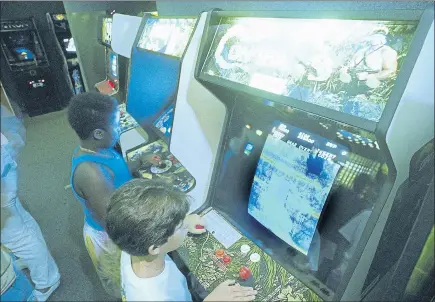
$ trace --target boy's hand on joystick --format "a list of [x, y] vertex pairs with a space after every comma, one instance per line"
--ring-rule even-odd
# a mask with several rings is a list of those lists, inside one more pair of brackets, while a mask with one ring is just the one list
[[235, 280], [227, 280], [222, 283], [215, 288], [204, 300], [204, 302], [211, 301], [254, 301], [257, 291], [250, 287], [245, 287], [235, 283]]
[[239, 273], [238, 283], [243, 286], [248, 287], [253, 287], [254, 285], [254, 279], [252, 275], [251, 271], [248, 267], [244, 267], [244, 266], [240, 268]]
[[206, 224], [202, 217], [197, 214], [190, 214], [185, 218], [185, 222], [187, 223], [188, 228], [188, 232], [192, 234], [201, 234], [206, 232]]

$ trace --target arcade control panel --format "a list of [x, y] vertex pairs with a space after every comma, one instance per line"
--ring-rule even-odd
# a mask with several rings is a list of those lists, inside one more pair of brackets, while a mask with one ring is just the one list
[[245, 237], [237, 230], [220, 214], [212, 208], [208, 208], [201, 214], [207, 226], [207, 233], [200, 235], [189, 235], [177, 251], [177, 255], [199, 282], [205, 290], [209, 293], [221, 283], [226, 280], [231, 279], [244, 286], [250, 286], [258, 291], [256, 301], [323, 301], [317, 295], [275, 261], [257, 245]]
[[159, 179], [171, 184], [176, 189], [186, 193], [192, 190], [195, 185], [195, 179], [179, 161], [169, 152], [167, 144], [163, 140], [159, 140], [152, 143], [138, 146], [133, 149], [126, 152], [127, 161], [134, 161], [141, 159], [143, 163], [134, 176], [139, 178], [152, 179]]

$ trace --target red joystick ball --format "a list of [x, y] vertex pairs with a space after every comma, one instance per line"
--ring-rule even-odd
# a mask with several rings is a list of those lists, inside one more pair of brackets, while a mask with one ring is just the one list
[[246, 280], [251, 276], [251, 272], [249, 268], [245, 267], [241, 267], [239, 273], [240, 278], [244, 280]]
[[202, 225], [199, 224], [195, 225], [195, 229], [202, 229], [206, 228]]
[[231, 261], [232, 260], [230, 256], [228, 255], [224, 255], [222, 259], [225, 264], [229, 264]]

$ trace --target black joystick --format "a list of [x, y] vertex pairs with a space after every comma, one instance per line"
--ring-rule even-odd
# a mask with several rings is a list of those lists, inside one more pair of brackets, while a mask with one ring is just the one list
[[166, 163], [162, 162], [160, 162], [158, 166], [159, 169], [165, 169], [167, 167]]

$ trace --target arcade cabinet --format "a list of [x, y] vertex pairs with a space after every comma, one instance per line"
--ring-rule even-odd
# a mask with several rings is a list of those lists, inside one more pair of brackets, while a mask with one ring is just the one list
[[70, 84], [74, 94], [75, 95], [85, 92], [85, 89], [79, 64], [77, 56], [77, 52], [73, 37], [72, 36], [66, 14], [53, 14], [47, 13], [47, 21], [49, 25], [49, 29], [54, 36], [56, 43], [58, 52], [62, 58], [67, 67], [68, 77], [68, 81]]
[[10, 69], [11, 79], [5, 79], [6, 73], [2, 72], [2, 81], [8, 94], [27, 112], [29, 116], [33, 116], [54, 111], [61, 109], [61, 105], [57, 97], [56, 88], [53, 81], [53, 77], [44, 47], [37, 29], [33, 18], [24, 20], [1, 20], [0, 34], [2, 54], [4, 61], [3, 65]]
[[372, 264], [365, 282], [367, 294], [363, 300], [369, 301], [373, 300], [384, 301], [398, 300], [429, 301], [435, 296], [434, 285], [435, 280], [433, 242], [434, 220], [434, 196], [433, 191], [434, 169], [434, 141], [433, 139], [414, 154], [410, 162], [409, 177], [399, 187], [397, 196], [390, 213]]
[[102, 81], [95, 84], [95, 87], [100, 93], [113, 96], [119, 92], [120, 87], [119, 78], [120, 80], [119, 71], [120, 71], [119, 64], [119, 58], [118, 54], [114, 52], [111, 48], [112, 34], [112, 25], [113, 19], [112, 15], [108, 14], [99, 18], [101, 26], [101, 30], [98, 31], [98, 40], [105, 48], [105, 62], [106, 78]]
[[[94, 85], [98, 92], [115, 97], [118, 101], [121, 118], [121, 127], [120, 131], [122, 136], [128, 131], [138, 126], [137, 122], [133, 119], [127, 111], [124, 102], [124, 97], [122, 94], [122, 88], [120, 80], [125, 78], [125, 73], [123, 70], [125, 66], [125, 58], [119, 55], [111, 48], [112, 38], [113, 14], [108, 14], [99, 17], [99, 22], [101, 30], [98, 33], [98, 40], [105, 48], [105, 71], [106, 79]], [[125, 155], [119, 142], [115, 147], [115, 148], [120, 154]]]
[[[180, 259], [208, 293], [224, 280], [236, 278], [241, 284], [252, 284], [258, 291], [257, 299], [264, 301], [286, 300], [311, 301], [361, 300], [365, 294], [364, 283], [400, 185], [407, 178], [412, 155], [433, 137], [433, 73], [424, 66], [433, 66], [433, 9], [424, 11], [330, 12], [246, 12], [214, 11], [202, 14], [182, 64], [170, 146], [170, 150], [194, 177], [203, 192], [196, 201], [203, 205], [197, 210], [207, 222], [208, 231], [205, 235], [189, 237], [178, 251]], [[199, 184], [200, 179], [206, 179], [208, 183]], [[202, 161], [208, 153], [207, 164]]]
[[127, 152], [127, 159], [132, 160], [138, 156], [147, 157], [151, 160], [140, 169], [138, 176], [151, 179], [157, 178], [166, 180], [176, 188], [186, 193], [191, 191], [195, 186], [195, 179], [170, 151], [168, 146], [171, 136], [175, 98], [177, 90], [183, 56], [190, 39], [194, 31], [196, 22], [196, 18], [165, 18], [149, 15], [144, 16], [136, 37], [132, 50], [127, 101], [127, 110], [131, 115], [147, 133], [149, 140], [148, 144], [139, 146]]
[[164, 18], [151, 15], [145, 15], [140, 26], [132, 51], [127, 102], [127, 109], [144, 129], [156, 129], [161, 138], [168, 142], [170, 137], [173, 117], [173, 111], [180, 73], [181, 64], [184, 52], [195, 28], [196, 18]]

